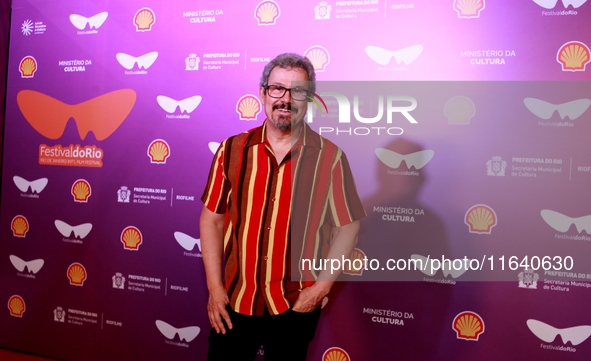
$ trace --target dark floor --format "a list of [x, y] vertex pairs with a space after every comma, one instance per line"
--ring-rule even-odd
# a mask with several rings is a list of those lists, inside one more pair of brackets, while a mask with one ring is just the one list
[[54, 359], [42, 357], [34, 355], [19, 352], [0, 348], [0, 360], [3, 361], [43, 361], [54, 360]]

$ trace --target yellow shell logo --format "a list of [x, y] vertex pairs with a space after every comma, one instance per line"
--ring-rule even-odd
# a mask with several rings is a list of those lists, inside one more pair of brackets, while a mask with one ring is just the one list
[[83, 265], [79, 263], [72, 263], [68, 268], [67, 272], [67, 276], [70, 282], [70, 285], [81, 286], [83, 286], [84, 281], [87, 279], [87, 273]]
[[477, 18], [480, 16], [480, 12], [485, 8], [485, 0], [455, 0], [453, 4], [453, 8], [458, 14], [458, 18]]
[[258, 25], [268, 26], [269, 25], [275, 25], [277, 19], [280, 15], [280, 10], [279, 6], [275, 1], [267, 0], [268, 1], [263, 1], [258, 4], [255, 8], [254, 16], [258, 23]]
[[239, 115], [241, 120], [255, 120], [260, 112], [261, 112], [262, 108], [261, 104], [259, 100], [256, 96], [251, 94], [248, 94], [241, 97], [238, 101], [236, 107], [236, 111]]
[[121, 236], [121, 241], [124, 245], [124, 249], [133, 250], [138, 250], [140, 245], [143, 241], [142, 235], [138, 228], [131, 226], [129, 226], [122, 231]]
[[136, 27], [136, 31], [140, 31], [143, 32], [147, 31], [151, 31], [152, 26], [156, 20], [155, 13], [149, 8], [142, 8], [136, 12], [133, 22]]
[[83, 179], [79, 179], [73, 183], [71, 190], [71, 194], [73, 195], [75, 203], [76, 202], [86, 203], [88, 200], [88, 198], [91, 194], [91, 189], [90, 185], [87, 181]]
[[11, 223], [11, 228], [13, 232], [13, 236], [18, 237], [22, 237], [23, 239], [26, 235], [26, 234], [29, 229], [29, 225], [27, 220], [24, 216], [20, 215], [16, 215], [13, 219]]
[[483, 333], [485, 328], [484, 323], [481, 317], [477, 314], [468, 310], [457, 315], [454, 319], [452, 324], [452, 328], [456, 331], [458, 339], [472, 340], [477, 341], [479, 337], [479, 335]]
[[364, 268], [364, 258], [366, 258], [365, 254], [361, 249], [355, 248], [352, 252], [350, 258], [350, 264], [343, 264], [343, 273], [351, 275], [362, 275]]
[[470, 233], [489, 234], [491, 233], [491, 229], [497, 224], [497, 217], [495, 211], [490, 207], [483, 204], [479, 204], [472, 207], [466, 212], [465, 219], [465, 224], [468, 225]]
[[447, 118], [449, 124], [465, 125], [470, 124], [471, 120], [476, 113], [476, 109], [474, 104], [471, 99], [465, 96], [455, 96], [446, 102], [444, 109], [444, 114]]
[[170, 156], [170, 148], [167, 142], [161, 139], [156, 139], [150, 143], [147, 153], [151, 160], [151, 163], [164, 164], [166, 163], [166, 159]]
[[34, 75], [34, 73], [37, 69], [37, 63], [34, 57], [30, 56], [26, 56], [26, 57], [22, 59], [19, 66], [19, 70], [22, 78], [32, 78]]
[[563, 71], [585, 71], [586, 66], [590, 60], [590, 49], [584, 43], [576, 41], [572, 41], [565, 44], [560, 48], [557, 54], [557, 60], [561, 65]]
[[314, 46], [309, 48], [304, 52], [304, 56], [308, 58], [312, 64], [316, 72], [324, 72], [327, 66], [330, 62], [330, 56], [328, 52], [324, 47], [320, 46]]
[[26, 309], [25, 303], [22, 297], [21, 297], [17, 295], [14, 295], [9, 299], [8, 304], [8, 308], [10, 311], [10, 315], [13, 316], [18, 317], [22, 317], [22, 316]]
[[327, 349], [323, 355], [322, 357], [322, 361], [351, 361], [351, 359], [347, 352], [341, 348], [337, 347], [332, 347], [328, 349]]

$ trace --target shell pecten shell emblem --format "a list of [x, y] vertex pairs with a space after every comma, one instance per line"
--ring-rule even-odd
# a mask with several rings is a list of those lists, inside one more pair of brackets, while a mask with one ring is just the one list
[[491, 233], [492, 229], [497, 223], [497, 216], [494, 210], [490, 207], [486, 205], [482, 204], [478, 204], [471, 207], [466, 213], [464, 222], [469, 228], [470, 233], [489, 234]]
[[87, 272], [85, 268], [82, 264], [76, 262], [70, 265], [67, 270], [67, 276], [70, 282], [70, 285], [83, 286], [84, 281], [87, 279]]
[[124, 229], [121, 234], [121, 241], [124, 245], [124, 249], [133, 250], [137, 251], [140, 245], [143, 241], [143, 237], [139, 229], [133, 226], [129, 226]]
[[484, 322], [480, 316], [474, 312], [470, 311], [465, 311], [458, 314], [454, 319], [452, 323], [452, 327], [456, 332], [458, 340], [459, 339], [478, 341], [480, 334], [484, 333], [485, 327]]
[[321, 46], [313, 46], [304, 51], [304, 56], [308, 58], [314, 67], [315, 72], [324, 72], [327, 66], [330, 62], [330, 56], [328, 50]]
[[474, 104], [471, 99], [465, 96], [454, 96], [453, 98], [449, 99], [446, 103], [444, 107], [444, 114], [448, 120], [448, 124], [465, 125], [470, 124], [471, 119], [475, 116], [476, 112], [476, 108]]
[[156, 20], [155, 14], [153, 10], [149, 8], [142, 8], [137, 11], [134, 17], [133, 22], [136, 28], [136, 31], [140, 32], [151, 31], [151, 29]]
[[275, 24], [280, 15], [280, 8], [278, 4], [274, 1], [270, 0], [266, 0], [261, 2], [255, 7], [254, 16], [260, 26], [276, 25]]
[[558, 51], [557, 56], [557, 60], [561, 65], [563, 71], [585, 71], [586, 65], [590, 62], [591, 58], [591, 53], [589, 47], [585, 44], [581, 42], [576, 41], [572, 41], [563, 45]]
[[9, 298], [8, 303], [8, 307], [11, 316], [19, 317], [23, 317], [22, 316], [26, 309], [25, 303], [22, 297], [18, 295], [14, 295]]
[[366, 257], [365, 253], [361, 249], [355, 248], [352, 252], [350, 258], [350, 264], [343, 264], [343, 272], [344, 274], [360, 276], [363, 272], [364, 268], [364, 261], [363, 261]]
[[160, 164], [165, 164], [167, 159], [170, 155], [170, 148], [167, 142], [161, 139], [157, 139], [152, 141], [149, 146], [146, 154], [150, 157], [151, 163]]
[[24, 216], [20, 215], [16, 215], [13, 219], [11, 223], [11, 228], [13, 232], [13, 236], [18, 237], [25, 238], [26, 234], [29, 229], [29, 224], [27, 220]]
[[338, 347], [332, 347], [328, 349], [327, 349], [323, 355], [322, 357], [322, 361], [351, 361], [351, 359], [347, 352], [343, 349]]
[[89, 198], [91, 194], [91, 187], [87, 180], [81, 179], [77, 179], [73, 184], [71, 189], [71, 193], [74, 198], [75, 202], [87, 203]]
[[455, 0], [453, 4], [453, 8], [458, 14], [458, 18], [478, 18], [481, 12], [485, 7], [485, 0]]
[[35, 58], [31, 56], [25, 56], [21, 61], [19, 65], [19, 69], [22, 78], [31, 78], [35, 75], [34, 74], [37, 69], [37, 62]]
[[239, 115], [241, 120], [256, 120], [257, 116], [261, 112], [262, 108], [261, 104], [258, 98], [254, 95], [250, 94], [246, 94], [239, 99], [236, 105], [236, 111]]

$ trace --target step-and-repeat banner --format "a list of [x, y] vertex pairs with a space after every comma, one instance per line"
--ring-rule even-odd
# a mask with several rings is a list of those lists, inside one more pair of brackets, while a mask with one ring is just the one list
[[591, 74], [587, 69], [591, 54], [591, 5], [585, 0], [493, 0], [201, 1], [65, 1], [13, 0], [9, 57], [0, 223], [0, 299], [7, 305], [0, 323], [0, 346], [68, 360], [205, 360], [210, 327], [206, 312], [207, 298], [199, 232], [200, 199], [213, 155], [222, 139], [262, 124], [264, 117], [257, 86], [264, 64], [282, 52], [296, 52], [311, 59], [319, 80], [317, 92], [325, 105], [310, 103], [307, 124], [346, 151], [366, 212], [357, 247], [342, 280], [323, 301], [323, 315], [309, 353], [311, 360], [586, 360], [591, 352], [591, 252], [591, 142]]

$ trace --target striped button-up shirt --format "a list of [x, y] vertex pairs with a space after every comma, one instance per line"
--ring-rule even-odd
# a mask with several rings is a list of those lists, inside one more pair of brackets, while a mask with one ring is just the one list
[[298, 266], [302, 259], [323, 259], [328, 252], [332, 227], [340, 227], [363, 217], [365, 213], [356, 191], [352, 175], [344, 153], [336, 146], [313, 131], [305, 123], [300, 137], [279, 165], [266, 138], [264, 125], [224, 140], [214, 158], [202, 200], [207, 208], [213, 212], [225, 215], [223, 233], [224, 240], [223, 253], [225, 262], [224, 284], [228, 292], [231, 308], [239, 313], [249, 315], [263, 315], [265, 304], [271, 314], [279, 314], [290, 308], [296, 300], [300, 291], [314, 283], [318, 271], [311, 270], [301, 271]]

